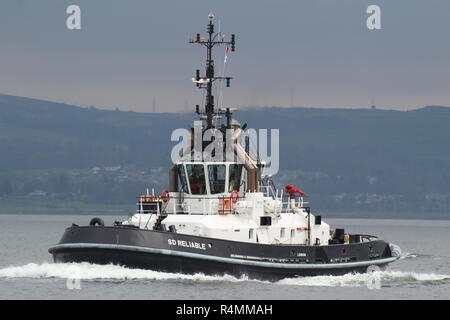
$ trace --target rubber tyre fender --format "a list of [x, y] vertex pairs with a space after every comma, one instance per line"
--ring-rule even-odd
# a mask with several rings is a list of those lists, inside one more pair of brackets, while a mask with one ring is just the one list
[[92, 219], [91, 220], [89, 224], [90, 226], [94, 226], [98, 225], [100, 226], [104, 226], [104, 221], [100, 218], [96, 217]]

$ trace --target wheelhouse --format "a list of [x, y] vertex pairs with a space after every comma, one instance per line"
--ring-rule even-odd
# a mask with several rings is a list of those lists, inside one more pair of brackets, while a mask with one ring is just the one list
[[232, 163], [228, 162], [181, 162], [176, 164], [176, 171], [178, 179], [178, 192], [182, 192], [194, 196], [221, 195], [230, 193], [234, 190], [241, 192], [245, 192], [245, 185], [246, 181], [245, 176], [245, 169], [243, 164]]

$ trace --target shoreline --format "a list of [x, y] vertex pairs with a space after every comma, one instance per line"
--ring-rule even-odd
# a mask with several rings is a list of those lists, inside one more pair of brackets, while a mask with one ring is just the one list
[[[120, 206], [116, 209], [106, 208], [84, 208], [82, 209], [72, 208], [16, 208], [0, 209], [0, 215], [58, 215], [62, 216], [67, 215], [83, 215], [87, 216], [91, 215], [108, 216], [128, 216], [131, 210], [129, 206]], [[322, 218], [327, 219], [355, 219], [378, 220], [417, 220], [450, 221], [450, 214], [436, 213], [432, 215], [426, 214], [421, 215], [417, 214], [406, 215], [405, 213], [379, 213], [375, 212], [363, 213], [351, 213], [330, 212], [326, 213], [321, 213]]]

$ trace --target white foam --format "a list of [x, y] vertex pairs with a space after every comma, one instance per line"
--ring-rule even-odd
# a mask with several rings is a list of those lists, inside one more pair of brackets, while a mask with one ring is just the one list
[[405, 252], [401, 254], [400, 259], [400, 260], [405, 259], [417, 258], [417, 255], [415, 254]]
[[77, 278], [81, 280], [132, 280], [136, 279], [147, 280], [179, 280], [202, 281], [247, 281], [244, 277], [240, 279], [230, 276], [208, 276], [200, 273], [192, 275], [169, 273], [140, 269], [132, 269], [115, 265], [99, 265], [87, 263], [49, 263], [45, 262], [41, 264], [31, 263], [21, 266], [11, 266], [0, 269], [0, 278], [61, 278], [65, 279], [72, 278]]
[[420, 282], [437, 281], [450, 280], [450, 275], [437, 274], [431, 273], [421, 273], [397, 271], [380, 271], [376, 272], [359, 274], [348, 274], [341, 276], [324, 276], [304, 277], [284, 279], [279, 281], [278, 284], [308, 286], [333, 286], [350, 287], [365, 286], [374, 280], [380, 280], [381, 285], [390, 283], [401, 282]]
[[[192, 275], [169, 273], [139, 269], [132, 269], [115, 265], [99, 265], [87, 263], [49, 263], [45, 262], [40, 264], [32, 263], [21, 266], [11, 266], [0, 269], [0, 278], [52, 278], [90, 280], [110, 281], [121, 280], [175, 280], [201, 282], [215, 281], [236, 282], [241, 282], [250, 281], [247, 277], [237, 278], [229, 275], [221, 276], [210, 276], [202, 274], [196, 274]], [[366, 286], [368, 282], [378, 278], [382, 284], [404, 282], [424, 282], [450, 280], [450, 275], [396, 271], [378, 271], [378, 272], [359, 274], [348, 274], [340, 276], [320, 276], [292, 278], [280, 280], [275, 284], [286, 285], [309, 286], [340, 287], [349, 287]], [[263, 283], [269, 282], [257, 281]]]
[[437, 281], [450, 280], [450, 275], [427, 273], [403, 272], [401, 271], [387, 271], [381, 273], [382, 275], [382, 279], [387, 280], [395, 280], [418, 281]]
[[364, 283], [366, 276], [365, 274], [347, 274], [340, 276], [315, 276], [307, 277], [289, 278], [278, 281], [277, 284], [287, 285], [308, 286], [314, 286], [337, 287], [335, 286], [349, 287], [360, 286], [360, 283]]

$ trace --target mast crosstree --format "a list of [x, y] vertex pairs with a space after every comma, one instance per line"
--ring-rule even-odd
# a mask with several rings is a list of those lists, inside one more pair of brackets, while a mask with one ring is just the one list
[[231, 126], [231, 112], [230, 108], [227, 108], [223, 111], [216, 112], [214, 108], [215, 107], [214, 98], [212, 90], [213, 83], [217, 80], [226, 80], [226, 86], [229, 87], [232, 77], [219, 76], [215, 76], [214, 67], [214, 62], [212, 54], [212, 50], [215, 45], [225, 44], [231, 46], [231, 51], [235, 52], [235, 34], [232, 34], [230, 41], [224, 41], [223, 36], [219, 33], [215, 33], [213, 21], [215, 16], [211, 13], [208, 16], [209, 22], [207, 26], [207, 32], [208, 34], [207, 38], [202, 38], [197, 32], [195, 40], [190, 40], [189, 43], [204, 45], [207, 50], [207, 54], [205, 76], [200, 76], [200, 70], [197, 68], [195, 77], [193, 81], [199, 88], [206, 89], [206, 98], [204, 112], [201, 112], [199, 105], [196, 106], [196, 113], [204, 116], [207, 124], [206, 128], [214, 128], [213, 121], [216, 116], [223, 114], [227, 117], [227, 127]]

